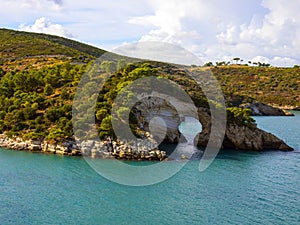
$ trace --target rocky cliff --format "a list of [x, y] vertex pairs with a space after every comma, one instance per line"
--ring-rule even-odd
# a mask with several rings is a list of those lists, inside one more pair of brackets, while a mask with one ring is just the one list
[[[225, 134], [222, 147], [224, 148], [242, 150], [250, 150], [254, 151], [271, 150], [291, 151], [294, 150], [283, 141], [274, 135], [270, 133], [264, 131], [256, 127], [256, 125], [251, 126], [243, 125], [239, 125], [235, 123], [227, 123]], [[199, 118], [203, 127], [203, 131], [199, 134], [199, 138], [198, 145], [201, 146], [206, 146], [210, 135], [210, 130], [211, 124], [210, 113], [205, 109], [199, 109]]]
[[[263, 150], [276, 150], [289, 151], [294, 150], [284, 142], [272, 134], [257, 128], [255, 124], [251, 125], [241, 125], [228, 120], [224, 138], [221, 134], [215, 134], [211, 137], [211, 119], [210, 110], [203, 108], [198, 108], [198, 118], [202, 126], [202, 131], [198, 136], [197, 146], [204, 147], [207, 145], [210, 138], [214, 139], [215, 142], [222, 141], [222, 148], [226, 148], [242, 150], [262, 151]], [[181, 124], [182, 119], [176, 110], [164, 100], [150, 99], [148, 103], [144, 103], [142, 107], [138, 107], [143, 115], [144, 111], [143, 120], [139, 123], [143, 123], [143, 127], [148, 127], [152, 117], [161, 117], [164, 121], [166, 127], [160, 128], [167, 130], [164, 141], [170, 143], [175, 143], [181, 140], [180, 133], [178, 129], [180, 122]], [[191, 110], [190, 105], [183, 103], [181, 105], [184, 111], [188, 111]], [[148, 105], [152, 105], [151, 109], [144, 108]], [[151, 103], [155, 102], [155, 104]], [[159, 126], [157, 126], [158, 130]]]

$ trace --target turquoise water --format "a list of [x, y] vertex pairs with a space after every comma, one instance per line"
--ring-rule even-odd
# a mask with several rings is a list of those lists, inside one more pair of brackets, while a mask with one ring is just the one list
[[300, 113], [295, 117], [267, 117], [257, 118], [259, 126], [275, 133], [297, 149], [296, 153], [274, 152], [256, 153], [228, 151], [220, 153], [218, 157], [208, 169], [202, 173], [198, 172], [198, 161], [191, 161], [177, 174], [164, 182], [150, 186], [140, 187], [125, 186], [111, 182], [100, 176], [81, 158], [57, 156], [5, 150], [0, 150], [0, 224], [290, 224], [300, 224], [300, 143], [299, 139], [300, 129]]

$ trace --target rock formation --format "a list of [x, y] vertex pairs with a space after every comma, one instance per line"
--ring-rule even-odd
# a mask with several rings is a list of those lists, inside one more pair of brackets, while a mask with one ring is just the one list
[[[285, 142], [281, 140], [272, 134], [264, 131], [256, 127], [256, 125], [250, 126], [244, 125], [240, 125], [233, 123], [227, 123], [227, 125], [222, 147], [226, 149], [226, 148], [230, 149], [247, 150], [259, 151], [264, 150], [276, 150], [289, 151], [294, 150], [288, 146]], [[199, 118], [201, 122], [203, 127], [203, 131], [199, 134], [199, 138], [198, 145], [201, 146], [206, 146], [210, 137], [210, 131], [211, 123], [209, 111], [205, 109], [199, 109]]]
[[[156, 148], [163, 141], [166, 143], [176, 143], [180, 140], [186, 140], [180, 133], [178, 128], [183, 118], [181, 118], [182, 113], [188, 115], [195, 109], [190, 103], [181, 103], [176, 105], [177, 109], [175, 109], [174, 105], [170, 105], [165, 99], [154, 98], [150, 98], [136, 107], [137, 120], [140, 125], [138, 129], [143, 130], [140, 134], [149, 141], [150, 147], [143, 144], [143, 142], [133, 145], [134, 141], [115, 141], [110, 139], [102, 140], [90, 140], [78, 142], [71, 140], [65, 140], [58, 143], [47, 142], [46, 140], [29, 140], [25, 141], [18, 137], [10, 138], [4, 134], [0, 134], [0, 147], [17, 150], [25, 150], [35, 152], [40, 152], [72, 156], [87, 156], [95, 158], [115, 158], [125, 160], [157, 160], [161, 161], [167, 158], [167, 153]], [[255, 151], [270, 150], [275, 150], [289, 151], [294, 150], [284, 142], [272, 134], [257, 128], [255, 124], [251, 125], [239, 125], [233, 122], [227, 122], [227, 125], [224, 137], [218, 134], [211, 138], [211, 117], [209, 109], [199, 108], [196, 112], [199, 120], [202, 126], [202, 131], [198, 136], [198, 140], [197, 145], [205, 148], [210, 138], [221, 141], [223, 148], [243, 150], [251, 150]], [[151, 131], [151, 120], [158, 117], [162, 119], [163, 123], [154, 124], [154, 127]], [[259, 112], [265, 112], [269, 108], [264, 106], [258, 105]], [[180, 107], [181, 115], [178, 114], [178, 107]], [[150, 134], [154, 130], [155, 135]]]
[[250, 103], [242, 105], [242, 107], [251, 109], [252, 113], [252, 116], [293, 116], [293, 114], [282, 109], [276, 108], [272, 106], [261, 103], [255, 102], [257, 103]]
[[[220, 134], [214, 134], [214, 137], [210, 137], [211, 133], [210, 131], [211, 127], [211, 118], [210, 111], [205, 108], [198, 108], [198, 117], [200, 122], [202, 126], [202, 132], [198, 136], [198, 140], [197, 145], [200, 147], [204, 147], [207, 145], [209, 138], [215, 139], [217, 143], [217, 139], [223, 143], [222, 146], [223, 148], [243, 150], [261, 151], [264, 150], [276, 150], [289, 151], [294, 150], [284, 142], [272, 134], [257, 128], [255, 124], [251, 126], [243, 125], [239, 125], [230, 121], [227, 124], [225, 135], [224, 137]], [[139, 121], [144, 123], [143, 126], [147, 127], [149, 122], [152, 117], [148, 115], [157, 116], [161, 116], [164, 120], [167, 127], [167, 132], [165, 137], [165, 141], [172, 143], [176, 143], [180, 138], [180, 134], [178, 130], [178, 127], [180, 123], [180, 118], [174, 107], [170, 106], [166, 101], [148, 100], [149, 101], [156, 101], [155, 107], [152, 106], [152, 108], [147, 110], [143, 108], [142, 112], [147, 112], [147, 116], [145, 116], [143, 121]], [[191, 108], [184, 104], [181, 105], [187, 110], [190, 110]], [[152, 105], [150, 104], [143, 104], [146, 105]]]
[[145, 160], [152, 161], [150, 160], [161, 161], [167, 158], [166, 152], [160, 150], [156, 148], [152, 148], [150, 151], [144, 146], [140, 146], [134, 147], [130, 144], [118, 141], [112, 141], [109, 139], [100, 141], [90, 140], [78, 142], [71, 140], [64, 140], [63, 142], [55, 143], [45, 141], [29, 140], [25, 141], [20, 138], [9, 138], [4, 134], [0, 134], [0, 147], [2, 147], [14, 150], [25, 151], [38, 152], [70, 156], [85, 156], [95, 158], [114, 158], [126, 160]]

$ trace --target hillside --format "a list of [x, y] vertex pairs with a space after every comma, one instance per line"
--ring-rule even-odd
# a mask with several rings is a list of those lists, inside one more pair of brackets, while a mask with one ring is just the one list
[[[163, 78], [174, 81], [189, 94], [197, 107], [208, 109], [208, 102], [202, 91], [196, 83], [191, 80], [187, 71], [193, 68], [181, 69], [168, 63], [148, 62], [132, 63], [132, 59], [111, 54], [96, 69], [92, 64], [96, 57], [100, 56], [106, 51], [67, 39], [49, 35], [23, 32], [0, 29], [0, 50], [1, 56], [0, 79], [0, 132], [10, 137], [16, 136], [25, 139], [43, 139], [49, 141], [61, 141], [73, 138], [72, 105], [77, 88], [83, 74], [89, 71], [95, 71], [97, 75], [87, 83], [91, 90], [97, 89], [98, 79], [102, 79], [99, 75], [104, 74], [112, 76], [107, 81], [98, 96], [94, 114], [98, 135], [103, 139], [114, 136], [111, 121], [111, 111], [114, 100], [122, 88], [139, 78], [154, 76], [158, 79]], [[211, 68], [218, 78], [228, 100], [227, 119], [228, 124], [235, 124], [239, 126], [245, 126], [251, 129], [255, 129], [255, 125], [249, 110], [232, 107], [235, 100], [246, 94], [255, 98], [254, 88], [248, 93], [242, 91], [249, 85], [249, 79], [244, 80], [245, 76], [261, 77], [265, 81], [270, 74], [261, 75], [261, 71], [254, 68]], [[139, 136], [140, 124], [134, 111], [123, 107], [116, 114], [125, 115], [130, 111], [130, 127], [135, 134]], [[83, 113], [77, 122], [82, 123], [83, 127], [87, 126], [85, 122], [89, 119], [83, 109]], [[90, 96], [81, 108], [88, 107], [94, 97]], [[87, 133], [83, 130], [78, 130], [76, 136], [84, 137]], [[133, 97], [132, 93], [128, 92], [128, 96], [124, 96], [124, 101]], [[267, 91], [268, 86], [262, 90]], [[89, 90], [85, 93], [89, 96]], [[280, 77], [285, 75], [280, 73]], [[140, 88], [144, 91], [144, 86]], [[296, 72], [293, 76], [297, 76]]]
[[[272, 67], [268, 68], [244, 66], [221, 66], [219, 67], [214, 67], [210, 68], [219, 81], [222, 89], [230, 101], [236, 104], [252, 101], [251, 98], [263, 103], [268, 104], [282, 106], [291, 106], [293, 107], [300, 106], [300, 68], [280, 68]], [[235, 96], [243, 96], [241, 97], [233, 97]]]
[[47, 59], [44, 61], [66, 60], [70, 60], [74, 62], [88, 62], [93, 59], [102, 55], [105, 51], [89, 45], [84, 44], [68, 39], [56, 36], [50, 35], [33, 33], [4, 29], [0, 29], [0, 65], [8, 66], [9, 65], [13, 68], [14, 66], [18, 66], [20, 64], [24, 65], [41, 64], [43, 65], [43, 59]]

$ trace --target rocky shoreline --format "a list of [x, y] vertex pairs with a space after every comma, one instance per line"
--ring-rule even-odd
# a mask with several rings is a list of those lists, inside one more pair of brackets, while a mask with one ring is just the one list
[[284, 110], [299, 111], [300, 111], [300, 106], [279, 106], [275, 105], [272, 107], [274, 107]]
[[[250, 109], [251, 111], [251, 115], [254, 116], [294, 116], [291, 112], [285, 111], [288, 110], [292, 110], [289, 108], [282, 108], [265, 104], [257, 102], [255, 103], [250, 103], [242, 105], [241, 107]], [[294, 109], [293, 107], [292, 109]]]
[[[157, 147], [160, 142], [175, 144], [179, 142], [181, 135], [178, 129], [181, 120], [176, 110], [162, 99], [153, 99], [151, 98], [137, 108], [141, 116], [136, 118], [143, 128], [149, 128], [150, 121], [153, 116], [157, 116], [163, 118], [166, 127], [162, 126], [155, 126], [156, 136], [152, 137], [150, 130], [143, 129], [140, 136], [146, 138], [147, 142], [136, 143], [135, 141], [116, 141], [109, 138], [105, 140], [92, 140], [76, 141], [72, 139], [64, 140], [56, 143], [44, 140], [23, 140], [18, 137], [10, 138], [4, 134], [0, 134], [0, 147], [22, 151], [24, 150], [34, 152], [38, 152], [71, 156], [81, 156], [95, 158], [114, 158], [122, 160], [157, 161], [162, 161], [167, 159], [168, 157], [165, 151], [161, 151]], [[290, 151], [294, 150], [283, 141], [272, 134], [259, 129], [254, 123], [252, 126], [240, 125], [233, 123], [227, 123], [225, 137], [213, 137], [217, 142], [222, 143], [222, 148], [227, 149], [231, 149], [255, 151], [272, 150]], [[211, 119], [210, 110], [203, 108], [198, 108], [198, 117], [202, 127], [197, 144], [200, 147], [206, 147], [210, 138], [211, 128]], [[186, 110], [187, 112], [191, 111], [188, 104], [183, 103], [177, 105], [182, 106], [182, 111]], [[149, 112], [143, 116], [143, 112]], [[150, 104], [151, 110], [147, 108]], [[259, 105], [259, 107], [267, 107]], [[158, 138], [163, 137], [164, 139]]]
[[112, 141], [108, 139], [103, 141], [95, 141], [91, 140], [87, 141], [84, 141], [79, 144], [73, 140], [65, 140], [61, 142], [56, 143], [48, 142], [44, 140], [40, 141], [36, 140], [27, 140], [25, 141], [18, 137], [10, 138], [4, 134], [0, 134], [0, 147], [1, 147], [13, 150], [24, 151], [36, 152], [61, 155], [68, 156], [81, 156], [95, 158], [114, 158], [122, 160], [162, 161], [167, 159], [167, 155], [165, 151], [162, 151], [156, 148], [156, 149], [149, 151], [144, 147], [135, 148], [128, 144], [122, 142]]

